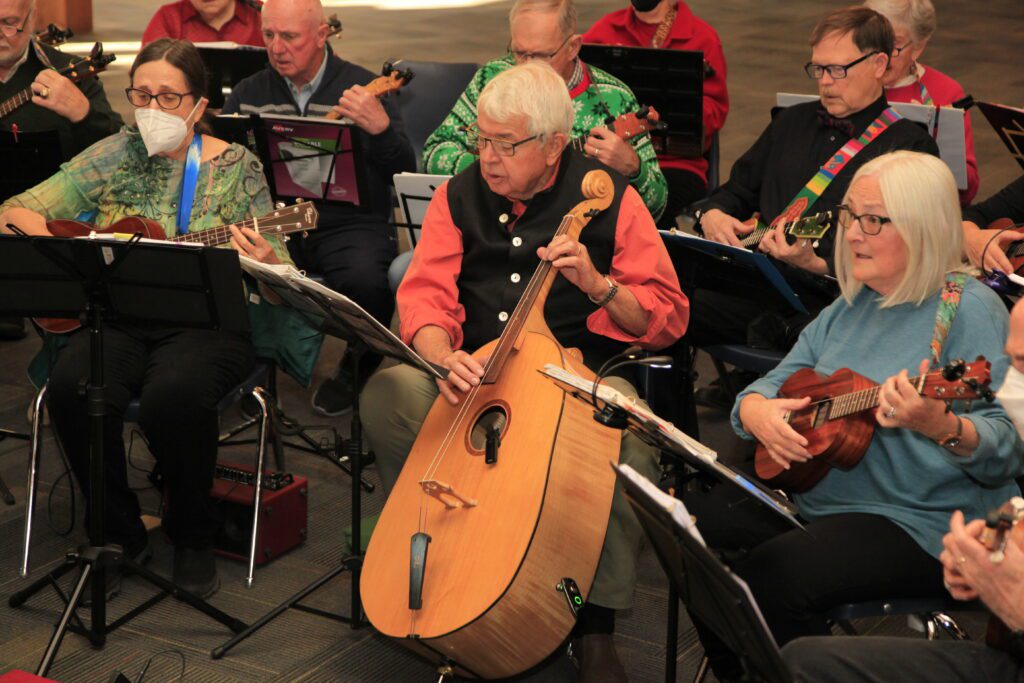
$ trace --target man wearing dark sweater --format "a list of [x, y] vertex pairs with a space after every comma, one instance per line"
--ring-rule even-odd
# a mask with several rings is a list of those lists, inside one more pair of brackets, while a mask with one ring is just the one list
[[[320, 0], [269, 0], [262, 11], [262, 29], [271, 66], [237, 84], [226, 102], [222, 113], [301, 115], [322, 117], [333, 111], [352, 121], [362, 139], [367, 165], [367, 192], [359, 206], [320, 206], [319, 229], [306, 237], [289, 241], [290, 252], [299, 267], [322, 274], [330, 287], [352, 298], [383, 324], [389, 325], [395, 303], [387, 281], [387, 270], [396, 253], [395, 235], [387, 220], [390, 207], [388, 189], [395, 173], [415, 170], [415, 156], [401, 124], [398, 109], [391, 100], [379, 100], [362, 87], [376, 77], [370, 71], [337, 57], [326, 42], [327, 29]], [[324, 415], [339, 415], [350, 410], [362, 385], [379, 363], [380, 357], [364, 357], [358, 378], [348, 375], [347, 366], [319, 387], [313, 398], [313, 407]]]
[[986, 228], [989, 224], [1000, 219], [1009, 219], [1015, 224], [1024, 223], [1024, 176], [1021, 176], [987, 200], [971, 206], [963, 211], [963, 226], [966, 255], [973, 265], [980, 267], [983, 253], [985, 269], [997, 268], [1007, 273], [1012, 272], [1012, 266], [1004, 251], [1010, 243], [1024, 239], [1023, 231], [1009, 231], [1000, 233], [999, 230]]
[[[33, 41], [37, 13], [34, 0], [0, 0], [0, 103], [31, 87], [33, 96], [29, 102], [0, 119], [0, 130], [20, 132], [57, 131], [60, 138], [62, 160], [66, 161], [92, 144], [119, 130], [123, 123], [121, 117], [113, 112], [99, 80], [92, 77], [77, 84], [56, 72], [73, 61], [71, 57]], [[24, 323], [20, 319], [0, 319], [0, 339], [16, 339], [24, 336]], [[39, 168], [39, 177], [25, 177], [24, 187], [6, 184], [4, 194], [16, 194], [58, 171], [55, 167], [51, 169]], [[0, 203], [8, 197], [0, 195]]]

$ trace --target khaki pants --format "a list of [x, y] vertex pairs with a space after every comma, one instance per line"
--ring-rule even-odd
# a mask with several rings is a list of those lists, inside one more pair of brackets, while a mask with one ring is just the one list
[[[425, 418], [439, 391], [433, 379], [411, 366], [402, 365], [391, 367], [377, 373], [370, 379], [360, 397], [360, 408], [365, 438], [376, 456], [377, 467], [386, 491], [391, 492]], [[619, 485], [616, 485], [605, 541], [589, 600], [593, 604], [612, 609], [626, 609], [631, 606], [636, 577], [636, 563], [643, 537], [642, 530]], [[657, 451], [645, 444], [629, 432], [624, 432], [620, 454], [620, 463], [628, 464], [648, 479], [656, 482], [659, 471]], [[626, 395], [636, 396], [636, 389], [622, 378], [609, 378], [604, 381]]]

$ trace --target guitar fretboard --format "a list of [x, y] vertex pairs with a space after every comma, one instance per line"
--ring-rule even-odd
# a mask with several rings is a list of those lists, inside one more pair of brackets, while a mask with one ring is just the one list
[[[832, 399], [828, 414], [828, 420], [840, 418], [877, 407], [879, 402], [879, 393], [882, 385], [878, 385], [871, 388], [845, 394]], [[911, 384], [917, 386], [920, 393], [926, 376], [919, 376], [908, 379]]]
[[199, 242], [206, 246], [212, 247], [228, 243], [232, 236], [230, 227], [255, 229], [259, 234], [285, 234], [302, 230], [307, 228], [299, 221], [280, 223], [262, 223], [250, 219], [241, 222], [176, 236], [167, 240], [173, 242]]

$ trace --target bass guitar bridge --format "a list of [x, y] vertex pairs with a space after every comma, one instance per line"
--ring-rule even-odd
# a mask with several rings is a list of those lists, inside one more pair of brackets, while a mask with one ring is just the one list
[[453, 487], [448, 484], [434, 480], [423, 480], [419, 482], [424, 493], [434, 498], [443, 504], [449, 509], [469, 507], [475, 507], [477, 504], [477, 500], [466, 498], [457, 492]]

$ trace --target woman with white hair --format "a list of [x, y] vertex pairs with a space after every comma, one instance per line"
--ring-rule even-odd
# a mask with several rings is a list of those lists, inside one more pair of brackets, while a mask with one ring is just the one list
[[[1009, 363], [1002, 347], [1008, 331], [1007, 309], [990, 289], [962, 273], [960, 215], [952, 173], [937, 157], [906, 151], [884, 155], [863, 166], [854, 177], [838, 214], [842, 235], [836, 246], [837, 277], [843, 294], [811, 323], [779, 366], [739, 394], [731, 418], [740, 437], [758, 440], [783, 469], [809, 459], [808, 441], [786, 421], [786, 412], [808, 407], [810, 398], [775, 399], [782, 384], [797, 371], [808, 367], [824, 377], [846, 367], [882, 385], [873, 418], [878, 423], [861, 463], [847, 471], [832, 469], [813, 489], [793, 495], [808, 531], [770, 529], [763, 518], [746, 524], [733, 508], [726, 515], [711, 497], [690, 496], [686, 501], [710, 546], [744, 554], [732, 567], [749, 584], [780, 647], [798, 636], [830, 634], [825, 612], [839, 604], [879, 599], [930, 597], [944, 595], [942, 567], [938, 559], [951, 514], [957, 509], [975, 519], [1020, 492], [1013, 479], [1024, 471], [1022, 442], [1000, 404], [977, 401], [969, 411], [963, 401], [951, 404], [921, 396], [907, 377], [958, 359], [983, 355], [992, 362], [992, 389], [1000, 386]], [[698, 625], [719, 679], [733, 675], [738, 665], [702, 626]], [[936, 327], [949, 332], [933, 353]]]
[[[878, 12], [887, 18], [893, 26], [895, 37], [895, 46], [885, 80], [885, 96], [890, 103], [915, 103], [939, 107], [953, 104], [966, 96], [964, 89], [956, 80], [931, 67], [925, 67], [919, 61], [937, 26], [935, 10], [931, 0], [865, 0], [864, 5]], [[967, 160], [967, 188], [959, 192], [961, 205], [968, 206], [977, 194], [980, 180], [973, 142], [973, 135], [969, 112], [965, 116], [965, 137]]]

